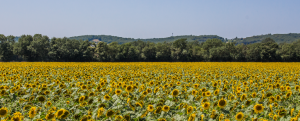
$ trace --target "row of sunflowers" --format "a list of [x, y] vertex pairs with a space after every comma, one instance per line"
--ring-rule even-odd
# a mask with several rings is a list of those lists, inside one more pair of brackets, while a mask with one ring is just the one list
[[78, 63], [56, 62], [26, 62], [18, 63], [14, 62], [6, 63], [2, 62], [0, 66], [0, 115], [1, 121], [13, 121], [30, 120], [41, 121], [45, 120], [50, 121], [58, 120], [63, 121], [67, 120], [94, 121], [102, 120], [131, 121], [205, 121], [213, 120], [220, 121], [245, 121], [252, 120], [257, 121], [278, 120], [286, 120], [297, 121], [300, 117], [300, 90], [299, 77], [300, 63], [248, 63], [228, 62], [218, 63], [186, 62], [170, 63], [162, 62], [106, 63]]

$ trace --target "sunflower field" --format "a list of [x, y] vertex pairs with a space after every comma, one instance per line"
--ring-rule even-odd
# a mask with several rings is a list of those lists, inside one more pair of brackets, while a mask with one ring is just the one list
[[173, 63], [157, 62], [153, 63], [149, 62], [115, 63], [80, 63], [58, 62], [12, 62], [6, 63], [2, 62], [0, 66], [0, 115], [1, 121], [28, 121], [50, 121], [54, 120], [65, 121], [69, 120], [80, 121], [180, 121], [247, 121], [251, 120], [260, 121], [270, 120], [279, 121], [297, 121], [300, 117], [300, 88], [299, 83], [300, 63], [249, 63], [227, 62], [218, 63], [208, 62], [183, 62]]

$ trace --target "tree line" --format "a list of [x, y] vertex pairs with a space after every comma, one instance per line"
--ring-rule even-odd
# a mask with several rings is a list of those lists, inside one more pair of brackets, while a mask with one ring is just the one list
[[219, 39], [209, 39], [205, 42], [193, 41], [187, 41], [187, 39], [178, 39], [172, 42], [157, 43], [141, 41], [141, 40], [119, 44], [116, 42], [107, 43], [103, 42], [94, 43], [87, 40], [79, 40], [64, 38], [55, 38], [50, 39], [47, 35], [35, 34], [34, 36], [28, 35], [23, 35], [16, 41], [14, 40], [15, 36], [6, 36], [0, 33], [0, 61], [26, 61], [71, 62], [196, 62], [200, 61], [213, 62], [291, 62], [300, 61], [300, 39], [291, 43], [283, 43], [277, 44], [272, 38], [267, 38], [258, 43], [248, 44], [237, 44], [233, 42], [224, 42]]

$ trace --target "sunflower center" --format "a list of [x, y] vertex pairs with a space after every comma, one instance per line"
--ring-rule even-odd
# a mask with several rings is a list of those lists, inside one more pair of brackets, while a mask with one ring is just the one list
[[226, 104], [225, 100], [220, 100], [219, 103], [220, 106], [224, 106]]
[[1, 111], [0, 109], [0, 115], [4, 115], [8, 112], [7, 111], [2, 109]]
[[237, 119], [241, 119], [243, 117], [242, 114], [238, 114], [237, 117]]

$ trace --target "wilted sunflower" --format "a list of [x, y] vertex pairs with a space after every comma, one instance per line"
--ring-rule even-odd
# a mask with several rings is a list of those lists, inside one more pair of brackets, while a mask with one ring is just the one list
[[255, 113], [259, 113], [263, 112], [264, 108], [265, 107], [261, 105], [263, 104], [256, 104], [254, 107], [254, 111]]
[[130, 115], [126, 115], [125, 114], [124, 119], [126, 119], [126, 121], [130, 121], [131, 118]]
[[148, 105], [147, 110], [151, 112], [155, 109], [154, 108], [153, 105]]
[[114, 115], [114, 111], [112, 110], [108, 110], [106, 114], [106, 117], [112, 117]]
[[178, 89], [174, 89], [172, 92], [172, 96], [175, 97], [177, 97], [179, 94], [179, 90]]
[[0, 117], [5, 117], [8, 113], [8, 109], [6, 107], [2, 107], [0, 110]]
[[244, 116], [245, 115], [241, 112], [240, 112], [236, 114], [235, 119], [238, 121], [239, 121], [243, 120]]
[[218, 107], [223, 108], [226, 106], [227, 102], [226, 100], [222, 98], [222, 100], [221, 98], [218, 102]]

